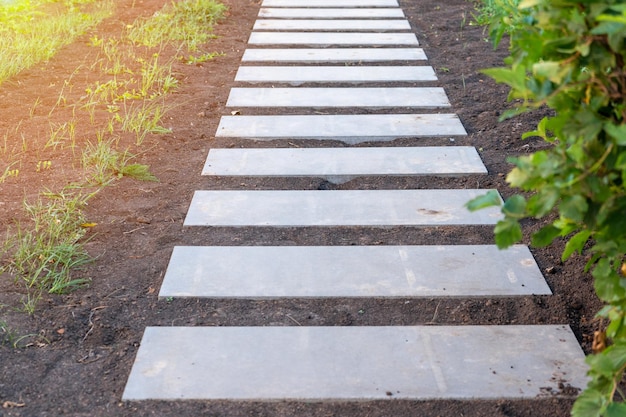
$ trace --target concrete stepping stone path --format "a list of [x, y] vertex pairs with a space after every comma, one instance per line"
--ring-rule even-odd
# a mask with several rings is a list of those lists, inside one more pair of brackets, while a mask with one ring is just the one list
[[300, 139], [337, 140], [351, 144], [372, 141], [389, 141], [404, 137], [428, 137], [461, 135], [466, 135], [466, 131], [458, 117], [454, 114], [374, 114], [370, 115], [298, 115], [222, 116], [215, 137], [230, 137], [260, 140], [285, 139]]
[[507, 296], [551, 293], [528, 248], [520, 245], [501, 252], [492, 245], [450, 246], [328, 246], [180, 247], [174, 249], [159, 295], [161, 297], [206, 297], [251, 299], [289, 297], [382, 297]]
[[253, 45], [335, 45], [384, 45], [399, 46], [406, 45], [419, 46], [416, 36], [412, 33], [358, 33], [336, 32], [332, 33], [324, 32], [253, 32], [249, 39], [248, 44]]
[[288, 83], [294, 85], [305, 83], [330, 83], [337, 82], [348, 83], [371, 82], [416, 82], [437, 81], [433, 68], [429, 66], [322, 66], [272, 66], [271, 71], [267, 67], [261, 66], [241, 66], [236, 73], [235, 81], [253, 83], [273, 82]]
[[398, 8], [353, 8], [349, 9], [333, 8], [280, 8], [262, 7], [258, 13], [259, 18], [303, 19], [309, 19], [316, 18], [329, 19], [334, 18], [339, 19], [356, 18], [360, 19], [367, 18], [405, 18], [404, 14], [402, 10]]
[[[415, 65], [427, 59], [396, 0], [264, 0], [235, 81], [239, 83], [264, 83], [276, 88], [233, 87], [227, 106], [244, 114], [223, 116], [214, 136], [221, 138], [265, 140], [337, 140], [349, 144], [390, 141], [400, 137], [415, 141], [411, 147], [370, 147], [223, 149], [211, 149], [202, 173], [210, 177], [321, 177], [338, 183], [357, 176], [399, 175], [460, 176], [487, 173], [474, 147], [419, 147], [420, 137], [439, 138], [447, 145], [449, 137], [467, 135], [459, 117], [453, 113], [417, 113], [410, 110], [450, 106], [442, 88], [397, 85], [437, 80], [432, 67]], [[408, 400], [534, 398], [561, 392], [564, 386], [581, 390], [587, 383], [584, 355], [570, 328], [565, 325], [308, 327], [304, 326], [268, 327], [147, 327], [123, 395], [123, 400], [290, 400], [315, 401], [404, 399]], [[458, 245], [302, 246], [261, 246], [253, 240], [244, 246], [178, 246], [174, 250], [158, 296], [256, 300], [302, 298], [407, 297], [502, 297], [552, 294], [528, 248], [520, 245], [499, 252], [494, 245]], [[328, 227], [340, 234], [342, 227], [437, 226], [494, 225], [502, 216], [497, 208], [471, 213], [464, 206], [471, 198], [486, 193], [485, 189], [311, 190], [236, 190], [195, 191], [184, 224], [188, 227]], [[339, 83], [377, 83], [376, 88], [333, 86]], [[289, 84], [315, 83], [316, 88], [273, 86], [273, 82]], [[354, 114], [337, 114], [340, 107], [355, 108]], [[373, 107], [379, 107], [376, 114], [364, 114]]]
[[422, 61], [427, 59], [423, 49], [419, 48], [350, 48], [320, 49], [309, 48], [305, 49], [248, 49], [243, 53], [242, 62], [279, 62], [316, 63], [320, 62], [327, 63], [373, 62], [392, 61]]
[[415, 107], [431, 109], [450, 107], [448, 99], [443, 89], [438, 87], [421, 87], [417, 88], [403, 87], [369, 88], [300, 88], [232, 88], [227, 103], [227, 107], [360, 107]]
[[467, 201], [480, 195], [485, 194], [487, 190], [456, 189], [452, 190], [340, 190], [322, 191], [312, 190], [264, 190], [256, 191], [240, 190], [196, 191], [194, 195], [184, 222], [186, 226], [374, 226], [494, 225], [501, 217], [499, 208], [492, 208], [470, 213], [464, 206]]
[[331, 179], [335, 182], [342, 182], [358, 176], [395, 175], [424, 175], [457, 176], [471, 174], [487, 174], [486, 169], [474, 147], [450, 146], [446, 147], [400, 147], [366, 148], [242, 148], [211, 149], [202, 172], [203, 175], [227, 176], [313, 176]]
[[292, 7], [299, 8], [303, 7], [312, 8], [325, 8], [330, 7], [334, 8], [347, 7], [363, 8], [368, 7], [399, 7], [397, 0], [264, 0], [261, 7]]
[[289, 20], [279, 19], [277, 20], [268, 19], [264, 20], [258, 20], [252, 29], [256, 31], [269, 30], [302, 30], [306, 31], [323, 30], [341, 31], [345, 30], [366, 31], [411, 30], [410, 26], [407, 20]]
[[503, 326], [314, 327], [147, 327], [122, 399], [129, 400], [174, 400], [187, 399], [210, 400], [347, 400], [517, 398], [533, 398], [559, 391], [564, 384], [579, 387], [586, 385], [584, 357], [570, 328], [560, 325], [528, 326]]

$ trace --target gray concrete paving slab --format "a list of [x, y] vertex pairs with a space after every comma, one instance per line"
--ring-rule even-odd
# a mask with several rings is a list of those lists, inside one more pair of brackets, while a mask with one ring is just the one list
[[513, 296], [539, 294], [548, 296], [551, 292], [528, 248], [520, 245], [501, 251], [492, 245], [472, 246], [239, 246], [175, 247], [159, 293], [159, 297], [201, 297], [261, 299], [265, 298], [342, 297], [438, 297]]
[[324, 8], [331, 7], [335, 8], [352, 7], [362, 8], [371, 7], [399, 7], [397, 0], [263, 0], [261, 7], [292, 7], [299, 8], [303, 7], [312, 8]]
[[587, 384], [585, 357], [568, 325], [541, 325], [519, 326], [505, 326], [301, 327], [148, 327], [144, 334], [129, 378], [122, 396], [122, 400], [175, 400], [186, 399], [209, 400], [320, 400], [464, 399], [535, 398], [561, 392], [563, 385], [581, 389]]
[[248, 41], [248, 45], [313, 45], [333, 46], [354, 45], [411, 45], [418, 46], [419, 43], [414, 33], [374, 33], [338, 32], [334, 33], [322, 32], [252, 32]]
[[331, 87], [307, 88], [248, 88], [231, 88], [226, 107], [254, 107], [258, 108], [269, 107], [373, 107], [381, 108], [398, 107], [431, 109], [451, 107], [443, 87], [399, 87], [365, 88], [352, 87], [344, 88]]
[[258, 140], [264, 140], [285, 138], [296, 139], [333, 139], [352, 144], [370, 141], [388, 141], [403, 137], [431, 137], [457, 135], [466, 135], [466, 131], [457, 115], [453, 114], [374, 114], [370, 115], [286, 115], [264, 116], [222, 116], [216, 133], [216, 137], [229, 137], [248, 138]]
[[403, 61], [423, 61], [427, 59], [426, 55], [422, 48], [346, 48], [296, 49], [249, 49], [245, 50], [242, 58], [242, 62], [291, 62], [316, 63], [320, 62], [337, 63], [360, 62]]
[[251, 83], [272, 82], [289, 83], [293, 85], [309, 82], [325, 83], [338, 82], [350, 83], [369, 82], [407, 82], [436, 81], [437, 77], [431, 66], [270, 66], [240, 66], [234, 81]]
[[201, 175], [222, 176], [262, 176], [266, 177], [279, 176], [312, 176], [329, 178], [334, 180], [345, 177], [349, 179], [357, 176], [402, 175], [427, 175], [450, 176], [473, 174], [487, 174], [486, 169], [474, 147], [458, 146], [444, 147], [380, 147], [358, 148], [215, 148], [210, 150]]
[[474, 212], [469, 212], [464, 205], [473, 198], [485, 194], [488, 190], [473, 189], [427, 190], [328, 190], [324, 191], [312, 190], [256, 190], [196, 191], [184, 222], [186, 226], [363, 226], [396, 226], [403, 225], [426, 226], [459, 225], [493, 225], [502, 218], [499, 208], [492, 207]]
[[401, 8], [396, 8], [274, 8], [264, 7], [260, 9], [258, 17], [263, 18], [279, 18], [296, 19], [303, 18], [307, 19], [314, 18], [323, 18], [327, 19], [334, 18], [342, 19], [349, 18], [404, 18], [405, 16]]
[[408, 20], [392, 20], [388, 19], [382, 20], [374, 20], [370, 19], [364, 20], [344, 20], [332, 19], [322, 20], [318, 19], [314, 20], [308, 20], [298, 19], [294, 20], [276, 19], [260, 19], [255, 22], [253, 29], [257, 31], [266, 30], [317, 30], [324, 31], [328, 30], [337, 31], [347, 31], [351, 30], [358, 31], [377, 31], [400, 30], [411, 30]]

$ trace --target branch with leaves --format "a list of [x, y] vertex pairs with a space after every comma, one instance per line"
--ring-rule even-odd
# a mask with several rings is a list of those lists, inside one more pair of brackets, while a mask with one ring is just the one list
[[[483, 70], [488, 76], [511, 87], [509, 99], [521, 101], [515, 108], [504, 114], [505, 118], [545, 106], [554, 110], [554, 115], [543, 119], [534, 131], [524, 134], [523, 138], [538, 136], [552, 145], [548, 148], [531, 154], [508, 159], [514, 166], [506, 181], [521, 192], [507, 199], [502, 206], [503, 219], [495, 226], [495, 243], [502, 249], [522, 240], [521, 220], [527, 218], [541, 219], [556, 214], [551, 221], [532, 236], [532, 244], [539, 247], [550, 245], [559, 237], [567, 241], [562, 257], [564, 261], [574, 254], [586, 251], [591, 255], [585, 269], [592, 272], [596, 294], [607, 305], [597, 314], [609, 320], [606, 336], [610, 342], [608, 348], [587, 358], [591, 382], [577, 400], [572, 411], [574, 416], [626, 416], [626, 405], [618, 387], [626, 368], [626, 192], [626, 6], [622, 0], [522, 0], [515, 11], [516, 16], [500, 16], [490, 26], [492, 38], [499, 43], [505, 30], [510, 31], [510, 54], [503, 67]], [[472, 211], [502, 203], [494, 191], [473, 200], [467, 205]]]

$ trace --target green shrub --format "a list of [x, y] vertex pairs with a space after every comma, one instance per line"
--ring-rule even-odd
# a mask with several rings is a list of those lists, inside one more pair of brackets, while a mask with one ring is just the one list
[[[517, 7], [519, 4], [520, 0], [480, 0], [476, 2], [476, 13], [472, 14], [476, 23], [482, 26], [490, 24], [495, 21], [498, 22], [498, 27], [506, 28], [507, 24], [513, 24], [519, 14], [519, 10]], [[505, 23], [504, 25], [500, 23]]]
[[[505, 117], [546, 106], [554, 110], [555, 115], [542, 120], [535, 131], [526, 133], [522, 137], [539, 136], [552, 145], [548, 149], [510, 159], [515, 166], [506, 178], [508, 183], [524, 192], [507, 199], [502, 208], [504, 217], [495, 228], [497, 246], [506, 247], [521, 239], [522, 233], [519, 221], [525, 218], [543, 218], [554, 213], [547, 225], [532, 236], [532, 243], [537, 246], [547, 246], [560, 236], [567, 241], [562, 257], [566, 261], [572, 254], [588, 251], [590, 258], [586, 268], [592, 271], [596, 293], [606, 305], [598, 314], [610, 321], [605, 333], [611, 342], [609, 348], [588, 357], [591, 381], [574, 405], [573, 416], [626, 416], [626, 405], [615, 396], [626, 366], [626, 161], [626, 5], [622, 0], [522, 0], [519, 5], [521, 28], [511, 32], [510, 53], [505, 67], [485, 70], [494, 80], [511, 86], [510, 99], [519, 101], [515, 109], [506, 113]], [[469, 202], [470, 210], [499, 203], [492, 193]], [[496, 42], [509, 22], [501, 17], [491, 26]]]

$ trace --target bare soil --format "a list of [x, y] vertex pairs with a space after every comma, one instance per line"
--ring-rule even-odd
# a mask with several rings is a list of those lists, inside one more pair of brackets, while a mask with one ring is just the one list
[[[8, 275], [0, 279], [0, 318], [21, 335], [34, 334], [45, 338], [31, 337], [28, 347], [0, 346], [0, 416], [355, 416], [567, 416], [573, 400], [569, 391], [531, 400], [469, 401], [276, 402], [160, 401], [121, 402], [121, 396], [145, 326], [292, 326], [296, 322], [311, 326], [419, 325], [435, 321], [442, 325], [493, 324], [570, 324], [585, 352], [590, 353], [592, 333], [600, 324], [592, 319], [601, 306], [594, 293], [590, 276], [582, 272], [585, 259], [581, 256], [564, 265], [560, 261], [561, 245], [532, 251], [554, 294], [550, 296], [440, 299], [290, 299], [268, 300], [187, 299], [161, 300], [156, 296], [174, 245], [257, 245], [492, 244], [492, 230], [485, 227], [388, 228], [354, 227], [330, 228], [183, 228], [182, 223], [195, 189], [355, 189], [496, 188], [506, 197], [512, 193], [503, 180], [510, 167], [505, 158], [544, 147], [540, 140], [520, 140], [521, 133], [532, 128], [542, 115], [532, 114], [498, 123], [500, 113], [509, 106], [506, 87], [499, 86], [478, 71], [483, 68], [501, 65], [507, 46], [494, 51], [483, 28], [471, 25], [472, 3], [466, 0], [400, 0], [401, 4], [433, 66], [452, 103], [470, 135], [465, 138], [424, 139], [404, 138], [382, 146], [423, 145], [472, 145], [478, 149], [490, 174], [458, 178], [359, 178], [338, 186], [317, 178], [273, 179], [201, 178], [200, 171], [210, 147], [277, 146], [346, 146], [338, 142], [294, 141], [255, 142], [214, 138], [220, 116], [231, 112], [224, 106], [260, 4], [252, 0], [228, 0], [229, 14], [217, 27], [209, 49], [225, 54], [200, 65], [178, 65], [175, 70], [182, 86], [166, 99], [174, 106], [167, 115], [172, 134], [149, 136], [138, 161], [148, 165], [161, 182], [155, 183], [122, 179], [90, 200], [86, 215], [97, 225], [90, 232], [87, 248], [98, 259], [79, 274], [92, 279], [90, 286], [67, 295], [46, 295], [32, 317], [18, 310], [23, 292]], [[97, 52], [87, 44], [90, 36], [119, 36], [120, 31], [137, 17], [149, 15], [165, 4], [165, 0], [119, 1], [117, 14], [46, 63], [23, 73], [0, 87], [1, 130], [13, 128], [22, 120], [20, 131], [26, 139], [41, 137], [47, 130], [50, 112], [68, 78], [77, 85], [73, 94], [80, 94], [80, 86], [102, 75], [88, 69]], [[0, 185], [0, 232], [24, 217], [21, 201], [34, 198], [42, 188], [59, 189], [77, 172], [76, 156], [63, 152], [44, 155], [34, 147], [24, 152], [20, 175]], [[52, 160], [52, 169], [38, 173], [34, 166], [43, 158]], [[530, 220], [525, 225], [526, 236], [541, 225]], [[37, 98], [41, 104], [28, 116]]]

